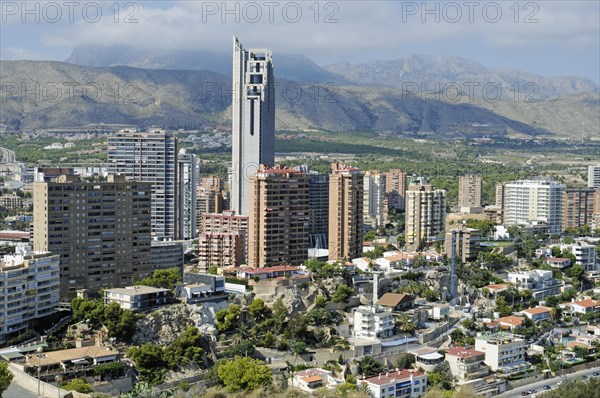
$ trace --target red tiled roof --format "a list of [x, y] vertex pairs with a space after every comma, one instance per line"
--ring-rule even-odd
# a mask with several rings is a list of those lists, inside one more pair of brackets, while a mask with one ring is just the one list
[[531, 308], [521, 311], [531, 315], [535, 315], [544, 313], [549, 312], [550, 312], [550, 308], [542, 306], [538, 306], [538, 307]]
[[229, 270], [234, 270], [239, 272], [243, 272], [251, 274], [259, 274], [277, 272], [292, 271], [296, 271], [300, 268], [292, 266], [272, 266], [274, 267], [256, 268], [235, 268]]
[[586, 299], [584, 300], [583, 300], [571, 303], [571, 304], [575, 304], [586, 308], [593, 307], [600, 305], [600, 302], [596, 301], [592, 299]]
[[483, 352], [472, 349], [468, 349], [463, 346], [459, 346], [457, 347], [449, 348], [447, 352], [446, 351], [446, 355], [450, 355], [462, 358], [467, 358], [486, 354]]
[[496, 321], [502, 324], [503, 323], [508, 324], [513, 327], [519, 326], [523, 323], [525, 319], [521, 317], [511, 315], [509, 316], [503, 317], [496, 319]]

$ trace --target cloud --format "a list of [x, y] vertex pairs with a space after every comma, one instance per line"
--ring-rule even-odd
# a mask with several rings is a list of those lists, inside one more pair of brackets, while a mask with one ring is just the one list
[[[478, 53], [496, 50], [503, 53], [513, 49], [520, 50], [520, 56], [525, 56], [528, 49], [542, 49], [548, 62], [562, 54], [577, 52], [588, 56], [576, 63], [591, 63], [598, 69], [600, 3], [585, 1], [492, 2], [436, 1], [323, 1], [319, 2], [229, 1], [119, 2], [116, 8], [113, 2], [88, 2], [81, 5], [94, 3], [102, 5], [102, 17], [94, 22], [93, 6], [87, 18], [80, 10], [74, 23], [64, 18], [56, 23], [37, 26], [31, 34], [36, 34], [40, 46], [62, 49], [91, 44], [100, 45], [120, 44], [148, 48], [229, 50], [232, 32], [238, 34], [246, 47], [268, 47], [275, 51], [304, 53], [322, 63], [344, 60], [364, 61], [377, 58], [384, 59], [397, 58], [410, 52], [428, 53], [442, 51], [449, 54], [470, 54], [471, 58], [478, 59]], [[18, 43], [23, 37], [11, 36], [14, 20], [2, 30], [11, 38], [2, 41], [24, 47]]]

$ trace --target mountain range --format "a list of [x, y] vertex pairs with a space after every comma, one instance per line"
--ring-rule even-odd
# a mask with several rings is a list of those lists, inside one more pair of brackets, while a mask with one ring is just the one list
[[[547, 77], [506, 69], [488, 69], [474, 61], [458, 57], [415, 55], [392, 61], [375, 61], [363, 64], [338, 63], [321, 67], [304, 55], [276, 53], [273, 58], [277, 85], [276, 102], [276, 129], [281, 130], [318, 129], [322, 130], [390, 132], [400, 135], [448, 138], [488, 135], [569, 137], [581, 135], [582, 123], [587, 134], [599, 138], [600, 100], [598, 85], [589, 79], [578, 77]], [[81, 126], [88, 124], [113, 123], [143, 126], [157, 125], [173, 128], [226, 128], [229, 121], [231, 59], [225, 54], [202, 51], [155, 51], [122, 47], [77, 47], [65, 63], [48, 61], [1, 61], [0, 70], [2, 107], [0, 121], [11, 129], [32, 129]], [[56, 98], [50, 98], [57, 86], [63, 93]]]

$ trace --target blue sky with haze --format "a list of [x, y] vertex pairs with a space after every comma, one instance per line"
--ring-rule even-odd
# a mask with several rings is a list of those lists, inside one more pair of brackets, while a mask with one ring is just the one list
[[140, 2], [88, 1], [23, 2], [1, 0], [0, 59], [65, 60], [74, 46], [119, 44], [148, 48], [229, 51], [232, 33], [237, 34], [246, 47], [270, 48], [275, 52], [304, 53], [320, 65], [341, 61], [356, 63], [379, 59], [394, 59], [411, 54], [450, 54], [472, 59], [490, 68], [507, 67], [548, 76], [580, 75], [600, 83], [600, 1], [481, 1], [431, 1], [427, 2], [403, 1], [312, 1], [284, 2], [272, 1], [238, 2], [204, 1], [144, 1]]

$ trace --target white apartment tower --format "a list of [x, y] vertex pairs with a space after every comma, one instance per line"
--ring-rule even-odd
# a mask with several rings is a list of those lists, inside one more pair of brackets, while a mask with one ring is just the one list
[[600, 188], [600, 164], [596, 165], [592, 165], [588, 166], [588, 188]]
[[547, 224], [548, 229], [548, 233], [562, 233], [562, 192], [566, 188], [565, 184], [548, 179], [531, 179], [529, 180], [520, 180], [506, 184], [504, 201], [505, 203], [505, 223], [509, 225], [527, 225], [538, 222], [543, 222]]
[[178, 205], [179, 211], [179, 219], [178, 223], [179, 231], [179, 239], [189, 240], [197, 238], [196, 228], [197, 224], [196, 194], [198, 185], [198, 162], [195, 154], [187, 153], [185, 149], [180, 149], [178, 156], [178, 175], [179, 201]]
[[432, 185], [425, 181], [420, 180], [416, 180], [408, 186], [406, 193], [405, 220], [405, 238], [407, 246], [412, 249], [419, 249], [427, 243], [432, 241], [435, 237], [443, 233], [445, 228], [446, 208], [446, 190], [435, 189]]
[[178, 218], [177, 153], [177, 139], [166, 132], [161, 130], [154, 130], [150, 132], [135, 132], [124, 130], [108, 136], [108, 174], [125, 176], [127, 181], [148, 182], [152, 183], [151, 217], [152, 221], [151, 228], [152, 238], [156, 240], [176, 240], [178, 232], [177, 224]]
[[377, 229], [385, 226], [385, 207], [386, 181], [386, 175], [377, 171], [367, 171], [364, 175], [363, 190], [364, 188], [363, 209], [363, 224], [366, 229]]
[[275, 90], [271, 51], [264, 49], [257, 49], [245, 50], [234, 35], [233, 42], [232, 121], [232, 162], [230, 186], [231, 192], [231, 203], [230, 208], [240, 215], [247, 215], [250, 207], [249, 187], [250, 177], [255, 174], [259, 165], [274, 166], [275, 109]]

